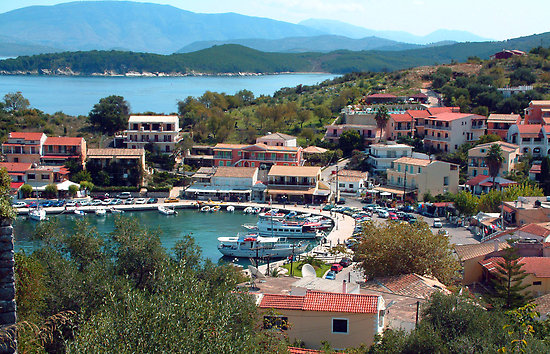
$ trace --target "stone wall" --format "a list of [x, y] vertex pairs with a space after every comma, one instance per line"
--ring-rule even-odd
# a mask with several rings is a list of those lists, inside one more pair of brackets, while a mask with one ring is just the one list
[[15, 289], [14, 264], [13, 229], [11, 225], [11, 220], [3, 219], [0, 222], [0, 326], [3, 335], [0, 339], [0, 353], [14, 353], [16, 350], [15, 334], [16, 314]]

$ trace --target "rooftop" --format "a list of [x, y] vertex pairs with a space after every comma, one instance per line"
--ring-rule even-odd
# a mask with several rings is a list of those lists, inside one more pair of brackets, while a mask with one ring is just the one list
[[408, 157], [402, 157], [397, 159], [393, 162], [407, 164], [409, 165], [426, 166], [430, 165], [433, 161], [432, 161], [428, 159], [423, 159]]
[[519, 120], [521, 120], [521, 116], [518, 114], [490, 114], [487, 120], [488, 124], [489, 122], [496, 123], [515, 123]]
[[519, 124], [517, 126], [519, 133], [522, 137], [538, 137], [541, 131], [541, 127], [543, 127], [539, 124]]
[[177, 115], [159, 116], [161, 115], [131, 115], [129, 118], [128, 122], [131, 123], [142, 123], [140, 122], [147, 123], [175, 123], [179, 122], [179, 119]]
[[238, 144], [222, 143], [218, 143], [212, 148], [215, 149], [241, 149], [248, 146], [250, 145], [244, 144]]
[[[518, 263], [522, 264], [522, 269], [528, 274], [532, 274], [538, 278], [550, 278], [550, 257], [522, 257], [518, 259]], [[496, 271], [500, 263], [504, 263], [504, 259], [501, 257], [492, 257], [490, 258], [479, 262], [486, 270], [492, 273]]]
[[315, 146], [310, 146], [306, 148], [302, 151], [305, 153], [313, 154], [318, 153], [324, 153], [328, 151], [327, 149]]
[[456, 113], [460, 112], [460, 108], [458, 107], [432, 107], [427, 109], [430, 115], [435, 115], [448, 112], [452, 112]]
[[259, 305], [260, 308], [268, 308], [294, 310], [334, 312], [357, 313], [370, 313], [374, 314], [378, 312], [378, 307], [379, 295], [333, 293], [314, 291], [306, 291], [305, 296], [279, 295], [267, 294], [263, 295]]
[[405, 144], [392, 143], [394, 144], [386, 143], [387, 144], [380, 143], [370, 144], [370, 148], [385, 149], [411, 149], [411, 151], [413, 147]]
[[431, 116], [426, 119], [433, 119], [439, 121], [445, 121], [450, 122], [458, 119], [462, 119], [468, 117], [477, 118], [478, 120], [481, 116], [469, 113], [467, 113], [443, 112], [445, 113], [438, 113]]
[[47, 137], [45, 141], [44, 145], [56, 145], [67, 146], [82, 145], [82, 144], [84, 140], [82, 137]]
[[445, 285], [441, 283], [436, 279], [422, 276], [413, 273], [411, 274], [399, 275], [395, 276], [379, 278], [369, 282], [366, 284], [366, 288], [374, 290], [388, 291], [394, 294], [399, 295], [425, 299], [427, 298], [433, 293], [437, 291], [447, 291]]
[[407, 114], [390, 114], [391, 119], [396, 122], [409, 122], [413, 121], [414, 118], [411, 116]]
[[529, 105], [532, 106], [541, 105], [539, 106], [550, 105], [550, 100], [532, 100]]
[[281, 139], [286, 140], [293, 140], [297, 137], [282, 133], [275, 132], [277, 133], [268, 134], [257, 139], [277, 140]]
[[512, 152], [520, 148], [519, 147], [519, 146], [514, 144], [502, 141], [494, 141], [496, 142], [492, 142], [478, 145], [471, 149], [470, 150], [483, 148], [488, 149], [493, 145], [498, 145], [502, 148], [500, 149], [507, 151]]
[[269, 171], [268, 176], [276, 176], [299, 177], [315, 177], [319, 175], [321, 168], [313, 166], [289, 166], [273, 165]]
[[[459, 259], [463, 261], [479, 257], [485, 256], [495, 251], [495, 243], [482, 243], [480, 244], [471, 244], [455, 245], [454, 249]], [[502, 250], [511, 246], [506, 242], [499, 242], [497, 248], [498, 251]]]
[[45, 134], [41, 132], [10, 132], [8, 138], [19, 139], [21, 139], [33, 141], [37, 141], [41, 139]]
[[0, 162], [0, 168], [6, 168], [7, 172], [17, 172], [26, 171], [26, 170], [31, 168], [33, 164], [29, 163], [16, 163], [4, 162]]
[[225, 167], [221, 166], [217, 168], [217, 169], [213, 177], [222, 177], [245, 178], [252, 178], [255, 174], [258, 168], [254, 167]]
[[112, 148], [104, 148], [102, 149], [88, 149], [87, 154], [88, 158], [109, 157], [115, 157], [126, 156], [130, 157], [134, 156], [139, 157], [145, 154], [145, 149], [134, 149]]
[[431, 114], [427, 111], [429, 110], [408, 110], [405, 112], [411, 116], [411, 117], [416, 118], [426, 118], [430, 116]]
[[377, 94], [372, 94], [367, 96], [367, 98], [396, 98], [398, 97], [392, 94], [382, 93], [375, 93]]

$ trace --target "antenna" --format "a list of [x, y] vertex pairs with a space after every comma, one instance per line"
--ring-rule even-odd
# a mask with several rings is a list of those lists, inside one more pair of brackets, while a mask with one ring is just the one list
[[255, 281], [257, 279], [262, 279], [266, 277], [255, 267], [251, 265], [249, 265], [248, 268], [249, 271], [251, 276], [252, 283], [250, 289], [250, 290], [255, 291], [261, 290], [256, 286]]
[[316, 273], [316, 272], [312, 265], [308, 264], [304, 264], [302, 268], [302, 277], [305, 278], [311, 277], [315, 278], [317, 276]]

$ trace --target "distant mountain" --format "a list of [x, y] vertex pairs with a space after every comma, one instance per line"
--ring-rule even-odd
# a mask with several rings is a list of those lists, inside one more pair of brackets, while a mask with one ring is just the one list
[[33, 44], [31, 43], [20, 41], [15, 39], [0, 35], [0, 57], [13, 57], [23, 55], [32, 55], [38, 53], [49, 53], [58, 52], [61, 50], [46, 46]]
[[435, 31], [425, 36], [419, 36], [403, 31], [380, 31], [369, 29], [339, 21], [323, 19], [307, 19], [298, 24], [326, 32], [330, 34], [346, 36], [352, 38], [360, 38], [370, 36], [374, 36], [400, 42], [419, 44], [428, 44], [443, 41], [466, 42], [471, 42], [488, 41], [489, 39], [481, 37], [466, 31], [452, 30], [447, 30], [443, 29]]
[[212, 14], [200, 14], [182, 10], [171, 6], [127, 1], [79, 1], [51, 6], [32, 6], [0, 14], [0, 33], [21, 42], [48, 48], [57, 48], [61, 50], [82, 50], [122, 48], [126, 50], [159, 53], [171, 53], [193, 42], [209, 40], [225, 40], [239, 38], [254, 38], [277, 39], [290, 37], [325, 35], [324, 31], [272, 19], [246, 16], [234, 13]]
[[238, 39], [219, 41], [201, 41], [190, 44], [177, 51], [179, 53], [186, 53], [209, 48], [216, 45], [233, 44], [237, 44], [265, 52], [284, 52], [288, 53], [309, 52], [329, 52], [337, 50], [350, 50], [354, 51], [369, 50], [404, 50], [422, 47], [414, 44], [402, 43], [375, 37], [368, 37], [360, 39], [352, 39], [344, 36], [328, 35], [320, 35], [322, 36], [302, 37], [295, 37], [269, 40], [267, 39]]

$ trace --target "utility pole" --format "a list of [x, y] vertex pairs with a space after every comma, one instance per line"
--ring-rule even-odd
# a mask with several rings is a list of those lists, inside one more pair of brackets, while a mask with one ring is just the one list
[[290, 272], [290, 276], [293, 276], [293, 267], [294, 253], [294, 249], [295, 245], [293, 242], [292, 247], [291, 263]]
[[339, 167], [337, 163], [336, 168], [336, 198], [335, 196], [336, 203], [338, 203], [340, 198], [339, 197], [339, 184], [338, 177]]
[[404, 178], [403, 191], [403, 203], [405, 202], [406, 192], [407, 173], [407, 167], [409, 166], [405, 166]]

